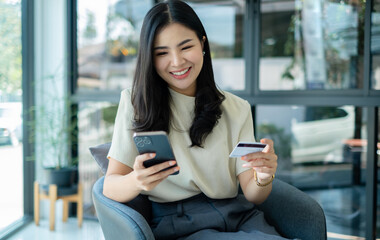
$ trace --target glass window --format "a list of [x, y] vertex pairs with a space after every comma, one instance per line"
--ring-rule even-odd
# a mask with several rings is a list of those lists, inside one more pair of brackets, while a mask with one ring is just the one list
[[3, 170], [0, 175], [0, 190], [4, 193], [0, 199], [0, 232], [6, 227], [24, 215], [23, 204], [23, 167], [22, 108], [22, 88], [21, 90], [22, 76], [21, 35], [21, 0], [4, 0], [0, 2], [0, 34], [1, 38], [0, 43], [0, 141], [0, 155], [3, 162]]
[[[377, 152], [377, 156], [378, 156], [377, 160], [378, 168], [380, 167], [380, 111], [378, 111], [378, 121], [377, 125], [378, 131], [378, 135]], [[380, 203], [380, 199], [378, 196], [377, 199], [377, 212], [378, 214], [380, 211], [380, 206], [379, 201]], [[379, 195], [380, 191], [380, 186], [378, 183], [377, 188], [377, 192]], [[377, 231], [377, 238], [380, 238], [380, 231]], [[377, 223], [378, 221], [379, 223], [380, 219], [379, 213], [377, 216]], [[380, 174], [378, 172], [378, 178], [380, 178]]]
[[114, 122], [117, 110], [117, 105], [104, 102], [84, 102], [79, 104], [78, 122], [79, 134], [79, 175], [84, 187], [84, 216], [91, 217], [95, 217], [95, 210], [93, 205], [91, 193], [92, 187], [95, 182], [102, 174], [99, 167], [90, 154], [89, 147], [96, 146], [103, 143], [111, 142], [112, 138]]
[[78, 51], [78, 73], [77, 86], [79, 92], [89, 90], [119, 90], [131, 86], [134, 72], [139, 35], [143, 19], [146, 13], [151, 8], [153, 0], [119, 0], [101, 1], [95, 4], [90, 0], [78, 0], [77, 6], [78, 18], [78, 35], [77, 39]]
[[[88, 0], [78, 0], [78, 80], [77, 84], [79, 92], [89, 90], [119, 90], [131, 86], [134, 72], [139, 36], [143, 19], [146, 13], [153, 5], [153, 1], [147, 0], [135, 0], [131, 1], [123, 0], [116, 0], [95, 4]], [[209, 38], [216, 82], [220, 88], [232, 90], [245, 90], [245, 62], [243, 56], [243, 18], [245, 7], [245, 1], [221, 1], [217, 3], [201, 1], [188, 1], [197, 13], [203, 23]]]
[[372, 22], [372, 38], [371, 43], [372, 63], [372, 88], [378, 90], [380, 90], [380, 1], [374, 1], [373, 5]]
[[305, 1], [298, 0], [292, 1], [268, 0], [261, 3], [261, 25], [260, 78], [259, 89], [264, 90], [293, 90], [316, 89], [344, 89], [361, 88], [363, 82], [362, 75], [362, 63], [364, 40], [364, 3], [360, 1], [309, 0]]
[[201, 20], [207, 33], [210, 46], [215, 80], [219, 87], [226, 90], [243, 90], [246, 88], [245, 79], [245, 62], [243, 54], [243, 39], [244, 37], [243, 32], [244, 26], [243, 24], [245, 8], [245, 1], [237, 1], [225, 0], [216, 2], [210, 1], [187, 1], [193, 8]]
[[326, 214], [328, 237], [334, 239], [354, 239], [365, 236], [365, 198], [366, 140], [366, 119], [361, 116], [366, 116], [362, 109], [351, 106], [328, 107], [318, 106], [319, 107], [259, 105], [256, 109], [256, 140], [265, 137], [273, 139], [276, 152], [279, 158], [276, 177], [290, 183], [304, 191], [319, 202]]

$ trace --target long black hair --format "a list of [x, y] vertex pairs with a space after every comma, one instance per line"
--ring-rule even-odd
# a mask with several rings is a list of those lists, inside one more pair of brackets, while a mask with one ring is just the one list
[[220, 106], [225, 97], [217, 88], [215, 83], [212, 66], [208, 39], [202, 23], [192, 8], [184, 2], [177, 0], [172, 0], [165, 2], [156, 4], [147, 14], [144, 19], [140, 36], [140, 42], [132, 90], [132, 104], [134, 108], [134, 122], [133, 126], [135, 131], [150, 131], [161, 130], [169, 132], [171, 116], [170, 103], [171, 99], [167, 84], [157, 73], [154, 67], [153, 58], [153, 47], [156, 34], [166, 26], [172, 23], [177, 23], [181, 24], [195, 32], [200, 41], [204, 41], [203, 45], [204, 57], [203, 66], [196, 81], [195, 108], [195, 115], [192, 125], [189, 130], [189, 134], [192, 142], [192, 146], [202, 147], [205, 139], [217, 123], [222, 113]]

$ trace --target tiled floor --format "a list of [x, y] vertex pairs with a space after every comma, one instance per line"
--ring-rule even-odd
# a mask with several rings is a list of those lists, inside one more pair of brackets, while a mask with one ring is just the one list
[[9, 240], [73, 240], [85, 240], [89, 239], [94, 240], [104, 240], [102, 231], [98, 222], [94, 220], [84, 220], [81, 228], [78, 227], [76, 218], [69, 218], [67, 222], [57, 221], [55, 231], [49, 231], [49, 223], [47, 219], [40, 219], [40, 226], [36, 226], [33, 221], [9, 238]]

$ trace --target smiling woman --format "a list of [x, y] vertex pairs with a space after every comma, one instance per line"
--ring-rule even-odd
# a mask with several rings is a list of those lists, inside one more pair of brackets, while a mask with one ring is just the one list
[[188, 96], [195, 96], [196, 88], [196, 79], [202, 69], [203, 63], [203, 43], [205, 39], [204, 35], [200, 41], [195, 32], [181, 24], [174, 23], [167, 26], [157, 34], [154, 43], [154, 63], [157, 73], [164, 81], [168, 83], [169, 87], [178, 92]]
[[[242, 157], [230, 157], [229, 154], [238, 142], [254, 142], [251, 107], [248, 102], [231, 93], [218, 89], [214, 78], [208, 37], [202, 23], [192, 8], [183, 1], [170, 0], [157, 4], [149, 10], [144, 19], [140, 37], [136, 68], [132, 89], [123, 90], [115, 121], [114, 134], [108, 155], [109, 163], [103, 185], [103, 194], [114, 201], [128, 202], [141, 193], [148, 196], [152, 203], [152, 219], [150, 226], [156, 239], [214, 239], [219, 236], [225, 239], [284, 239], [276, 229], [265, 221], [263, 213], [254, 206], [264, 202], [272, 190], [272, 183], [277, 167], [277, 159], [271, 139], [260, 139], [260, 143], [268, 145], [263, 151], [246, 154]], [[155, 151], [146, 153], [137, 152], [132, 136], [137, 133], [146, 134], [152, 131], [166, 131], [174, 153], [173, 159], [150, 166], [144, 164], [152, 159], [161, 160]], [[243, 194], [238, 194], [238, 184], [241, 188]]]
[[[97, 118], [98, 114], [88, 112], [99, 112], [103, 114], [102, 108], [103, 104], [117, 104], [119, 91], [132, 85], [138, 53], [138, 41], [143, 18], [154, 2], [150, 0], [136, 0], [102, 1], [96, 4], [89, 0], [77, 0], [77, 29], [78, 77], [73, 84], [76, 88], [76, 94], [82, 99], [78, 110], [89, 118], [79, 118], [79, 123], [85, 127], [79, 129], [79, 158], [85, 172], [80, 174], [94, 182], [98, 176], [97, 172], [87, 173], [93, 163], [88, 156], [87, 148], [99, 142], [110, 141], [109, 133], [113, 128], [114, 118], [105, 124]], [[194, 9], [202, 21], [207, 32], [207, 39], [211, 47], [209, 55], [211, 57], [214, 71], [215, 80], [219, 88], [225, 90], [235, 90], [244, 91], [247, 87], [245, 76], [245, 60], [243, 56], [243, 41], [245, 32], [243, 28], [244, 16], [246, 9], [245, 1], [225, 0], [221, 1], [187, 1]], [[92, 200], [89, 194], [85, 194], [85, 204], [92, 205]], [[174, 75], [183, 75], [184, 73], [173, 71]], [[88, 98], [92, 93], [96, 94], [97, 98]], [[93, 212], [87, 211], [84, 213], [93, 216]], [[84, 192], [89, 192], [91, 188], [87, 187]]]

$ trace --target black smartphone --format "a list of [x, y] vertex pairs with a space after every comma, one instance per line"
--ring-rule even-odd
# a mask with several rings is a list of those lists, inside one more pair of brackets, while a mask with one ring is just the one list
[[[134, 133], [133, 138], [137, 149], [139, 154], [150, 153], [154, 153], [157, 155], [152, 159], [144, 161], [143, 165], [147, 168], [154, 165], [167, 161], [171, 160], [175, 160], [174, 154], [166, 132], [162, 131], [150, 131], [148, 132], [138, 132]], [[178, 171], [171, 174], [174, 175], [180, 172]], [[168, 168], [171, 168], [177, 166], [177, 164], [175, 165]]]

